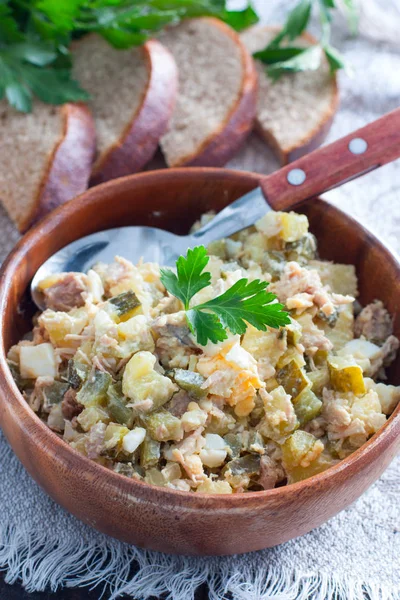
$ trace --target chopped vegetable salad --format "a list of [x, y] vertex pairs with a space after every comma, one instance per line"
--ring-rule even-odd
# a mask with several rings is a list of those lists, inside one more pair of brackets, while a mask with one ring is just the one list
[[[268, 282], [268, 293], [273, 292], [290, 316], [284, 326], [262, 330], [248, 324], [242, 336], [227, 330], [226, 339], [201, 345], [191, 329], [182, 300], [168, 293], [160, 279], [160, 265], [140, 262], [137, 266], [120, 256], [111, 264], [97, 264], [87, 273], [62, 273], [40, 282], [47, 309], [35, 317], [33, 331], [9, 350], [8, 359], [13, 376], [26, 401], [47, 425], [79, 453], [116, 472], [151, 484], [188, 492], [226, 494], [264, 490], [303, 480], [332, 466], [359, 448], [382, 426], [400, 401], [400, 388], [386, 384], [385, 368], [394, 360], [400, 342], [392, 333], [392, 319], [379, 300], [363, 308], [357, 302], [357, 280], [354, 266], [319, 260], [316, 239], [308, 230], [308, 219], [301, 214], [268, 212], [256, 225], [208, 247], [210, 284], [194, 294], [189, 306], [201, 305], [226, 292], [241, 278]], [[201, 225], [213, 216], [203, 215]]]

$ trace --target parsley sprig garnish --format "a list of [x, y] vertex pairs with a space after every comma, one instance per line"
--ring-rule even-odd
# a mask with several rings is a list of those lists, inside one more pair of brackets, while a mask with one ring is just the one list
[[[331, 26], [334, 10], [340, 6], [338, 0], [301, 0], [290, 12], [281, 30], [263, 50], [254, 53], [254, 57], [266, 64], [266, 72], [274, 80], [278, 80], [283, 74], [318, 69], [324, 53], [332, 73], [346, 66], [343, 56], [330, 44]], [[321, 30], [321, 34], [318, 43], [309, 47], [302, 47], [292, 43], [304, 33], [310, 22], [314, 7], [318, 8]], [[354, 0], [342, 0], [347, 19], [349, 28], [352, 34], [356, 34], [358, 25], [358, 11]]]
[[71, 41], [89, 32], [95, 32], [104, 37], [112, 46], [122, 49], [141, 44], [165, 26], [179, 23], [182, 19], [208, 15], [220, 18], [236, 29], [240, 30], [257, 22], [258, 16], [250, 4], [242, 10], [228, 11], [224, 0], [0, 0], [0, 101], [4, 96], [18, 111], [27, 112], [32, 111], [32, 100], [34, 95], [44, 102], [52, 104], [88, 100], [89, 96], [71, 76], [72, 59], [69, 49]]
[[234, 334], [244, 335], [248, 324], [253, 325], [256, 329], [265, 331], [267, 327], [278, 328], [290, 323], [290, 319], [282, 304], [278, 303], [276, 295], [266, 291], [268, 283], [258, 280], [249, 281], [245, 277], [239, 280], [222, 294], [206, 302], [190, 307], [190, 302], [194, 295], [211, 284], [211, 273], [204, 271], [210, 259], [205, 246], [200, 246], [188, 251], [186, 257], [180, 256], [176, 264], [176, 275], [171, 269], [161, 269], [161, 281], [169, 293], [182, 301], [186, 314], [188, 325], [200, 345], [206, 345], [208, 341], [215, 343], [225, 340], [228, 336], [227, 330]]

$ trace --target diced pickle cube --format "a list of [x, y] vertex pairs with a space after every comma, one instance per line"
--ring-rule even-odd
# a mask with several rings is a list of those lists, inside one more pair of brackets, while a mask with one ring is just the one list
[[328, 358], [328, 365], [331, 384], [334, 389], [339, 392], [351, 392], [355, 395], [360, 396], [366, 394], [366, 388], [361, 367], [350, 357], [332, 357], [334, 356]]
[[311, 434], [302, 430], [297, 430], [286, 440], [282, 446], [282, 460], [286, 471], [291, 472], [296, 467], [308, 467], [320, 455], [324, 448], [322, 441], [318, 440]]
[[293, 242], [287, 242], [285, 248], [286, 259], [289, 261], [295, 261], [303, 264], [310, 260], [314, 259], [316, 255], [317, 249], [317, 241], [315, 237], [312, 233], [307, 233], [299, 239]]
[[70, 359], [68, 363], [67, 377], [70, 387], [76, 390], [79, 389], [84, 382], [90, 370], [89, 366], [74, 360]]
[[322, 402], [309, 388], [305, 388], [301, 393], [296, 399], [294, 406], [295, 412], [301, 426], [303, 426], [307, 423], [313, 419], [321, 412]]
[[[151, 353], [147, 351], [140, 351], [133, 355], [133, 356], [126, 365], [122, 381], [122, 388], [124, 395], [129, 397], [133, 401], [133, 405], [140, 404], [143, 412], [148, 412], [156, 409], [167, 403], [171, 398], [174, 392], [178, 391], [178, 387], [168, 378], [157, 372], [154, 368], [156, 361], [156, 357]], [[144, 404], [149, 405], [144, 409]]]
[[174, 380], [178, 386], [182, 389], [186, 391], [192, 396], [198, 399], [200, 399], [206, 395], [207, 395], [207, 390], [201, 387], [205, 381], [204, 377], [200, 374], [196, 372], [178, 368], [174, 370], [173, 375]]
[[77, 421], [84, 431], [89, 431], [93, 425], [99, 422], [109, 423], [110, 418], [106, 410], [100, 407], [93, 406], [84, 409], [77, 417]]
[[260, 456], [256, 454], [249, 454], [231, 461], [226, 465], [232, 476], [240, 476], [245, 475], [250, 476], [254, 476], [258, 474], [260, 470]]
[[227, 452], [231, 459], [235, 459], [239, 457], [242, 447], [242, 438], [240, 434], [229, 433], [224, 436], [224, 440], [226, 444]]
[[136, 310], [141, 304], [136, 295], [133, 291], [130, 290], [113, 297], [108, 301], [111, 306], [112, 312], [118, 317], [120, 321], [125, 321], [134, 316]]
[[126, 425], [130, 427], [132, 425], [133, 417], [132, 409], [131, 409], [126, 406], [126, 400], [122, 393], [121, 384], [113, 384], [108, 387], [107, 394], [107, 407], [112, 420], [117, 423]]
[[107, 400], [107, 391], [112, 379], [111, 375], [99, 370], [95, 370], [93, 375], [89, 376], [82, 387], [78, 392], [76, 398], [78, 402], [86, 407], [95, 406], [101, 406], [106, 404]]
[[160, 410], [145, 417], [145, 423], [148, 433], [154, 440], [162, 442], [171, 440], [178, 441], [182, 439], [183, 435], [183, 429], [180, 420], [167, 411], [163, 410]]
[[303, 369], [299, 367], [295, 360], [291, 360], [287, 365], [277, 371], [276, 377], [278, 381], [284, 388], [287, 394], [291, 395], [293, 402], [305, 388], [310, 387], [311, 383]]
[[47, 408], [52, 405], [59, 404], [62, 400], [65, 393], [69, 387], [68, 383], [58, 381], [54, 381], [52, 384], [43, 388], [43, 392], [45, 399], [44, 408]]
[[146, 468], [151, 467], [157, 465], [160, 458], [160, 449], [161, 445], [159, 441], [154, 440], [149, 436], [147, 435], [141, 446], [140, 461], [141, 466]]
[[324, 471], [338, 462], [338, 461], [333, 459], [331, 455], [327, 452], [324, 452], [317, 458], [306, 467], [298, 466], [293, 468], [288, 474], [288, 484], [295, 483], [307, 479]]
[[118, 454], [121, 451], [123, 439], [126, 434], [129, 433], [129, 429], [127, 427], [119, 425], [120, 424], [110, 423], [106, 428], [104, 440], [106, 449], [108, 450], [112, 450], [114, 455]]
[[230, 485], [227, 481], [213, 481], [208, 478], [200, 484], [197, 488], [197, 493], [214, 494], [232, 494], [232, 489]]

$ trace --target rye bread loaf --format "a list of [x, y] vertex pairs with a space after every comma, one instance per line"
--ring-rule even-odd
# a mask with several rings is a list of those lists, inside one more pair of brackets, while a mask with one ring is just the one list
[[81, 104], [66, 104], [62, 106], [52, 106], [36, 101], [33, 112], [29, 114], [19, 113], [3, 100], [0, 104], [0, 121], [1, 125], [0, 148], [1, 165], [0, 174], [0, 198], [8, 213], [21, 232], [25, 231], [35, 222], [51, 210], [87, 189], [95, 150], [95, 133], [93, 120], [89, 109]]
[[176, 100], [178, 75], [175, 62], [170, 52], [155, 40], [148, 41], [142, 47], [125, 50], [115, 50], [102, 38], [94, 33], [86, 36], [72, 45], [74, 76], [91, 95], [91, 99], [88, 103], [95, 119], [97, 139], [97, 157], [93, 166], [91, 183], [95, 184], [139, 171], [152, 157], [157, 149], [159, 140], [166, 130]]
[[161, 139], [160, 145], [167, 163], [171, 167], [192, 165], [201, 166], [222, 166], [233, 156], [252, 128], [256, 109], [257, 76], [253, 60], [238, 36], [230, 27], [217, 19], [205, 17], [187, 20], [160, 33], [158, 38], [172, 53], [178, 66], [179, 74], [179, 88], [177, 102], [167, 132]]
[[[324, 57], [319, 68], [314, 71], [308, 71], [284, 75], [275, 83], [265, 74], [265, 65], [259, 61], [255, 61], [259, 78], [259, 88], [256, 125], [258, 130], [276, 153], [282, 164], [286, 164], [319, 146], [325, 138], [329, 130], [338, 106], [339, 96], [336, 76], [331, 75], [327, 61]], [[241, 39], [252, 54], [265, 48], [279, 30], [279, 27], [255, 26], [241, 33]], [[317, 42], [310, 34], [304, 34], [294, 43], [298, 46], [308, 46]]]

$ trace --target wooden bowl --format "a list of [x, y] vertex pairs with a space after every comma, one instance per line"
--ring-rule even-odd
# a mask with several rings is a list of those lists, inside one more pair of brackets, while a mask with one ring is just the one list
[[[254, 174], [216, 169], [189, 168], [145, 173], [113, 181], [91, 189], [54, 212], [25, 236], [10, 255], [2, 269], [0, 297], [0, 393], [0, 423], [11, 446], [30, 474], [53, 499], [84, 522], [109, 535], [145, 548], [174, 553], [205, 555], [242, 553], [276, 545], [303, 534], [318, 526], [353, 502], [378, 478], [394, 457], [400, 445], [400, 406], [380, 431], [360, 449], [336, 466], [305, 481], [273, 490], [227, 496], [193, 494], [155, 487], [116, 474], [82, 456], [61, 440], [33, 413], [18, 391], [6, 364], [6, 350], [31, 328], [32, 306], [29, 299], [28, 286], [36, 270], [50, 255], [73, 240], [101, 229], [130, 224], [153, 225], [183, 234], [198, 216], [210, 209], [219, 209], [258, 185], [258, 177]], [[400, 316], [397, 306], [400, 289], [400, 264], [382, 243], [357, 223], [334, 207], [320, 200], [311, 200], [298, 207], [310, 218], [311, 229], [317, 236], [322, 257], [356, 265], [359, 278], [362, 304], [380, 297], [394, 317], [395, 333], [400, 336]], [[400, 383], [399, 357], [390, 370], [390, 383]]]

